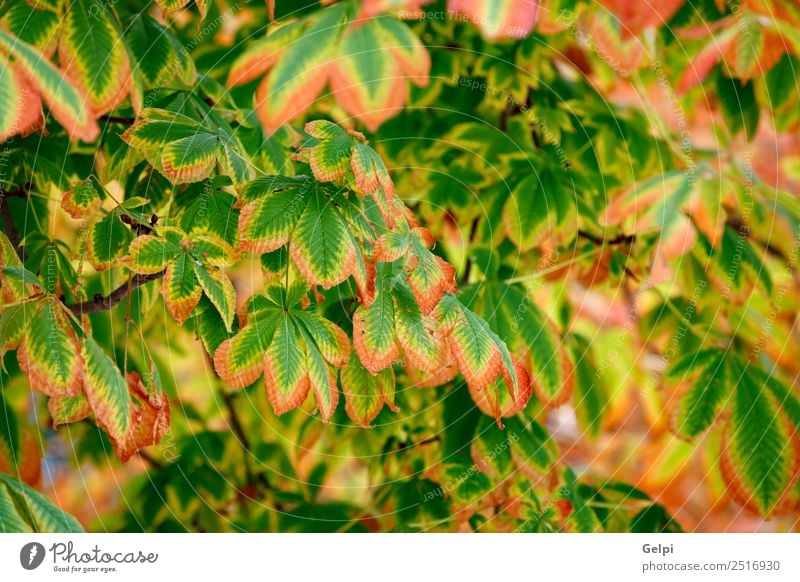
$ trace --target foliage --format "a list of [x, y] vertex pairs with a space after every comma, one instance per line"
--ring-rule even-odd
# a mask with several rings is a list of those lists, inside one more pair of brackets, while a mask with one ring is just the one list
[[[800, 496], [800, 407], [797, 329], [798, 167], [800, 9], [782, 0], [671, 0], [654, 6], [615, 0], [396, 0], [272, 2], [160, 0], [144, 8], [131, 0], [0, 1], [0, 216], [0, 530], [78, 531], [77, 517], [89, 529], [132, 531], [666, 531], [727, 529], [745, 506], [747, 519], [770, 519], [774, 530], [796, 527]], [[122, 488], [98, 515], [65, 492], [113, 484]], [[75, 481], [76, 469], [87, 465], [97, 486]], [[41, 494], [43, 455], [54, 472]]]

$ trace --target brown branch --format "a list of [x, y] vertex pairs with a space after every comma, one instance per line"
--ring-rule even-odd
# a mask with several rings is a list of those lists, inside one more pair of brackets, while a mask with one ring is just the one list
[[13, 219], [10, 208], [6, 201], [7, 199], [15, 197], [20, 198], [26, 198], [32, 185], [27, 184], [21, 189], [10, 191], [4, 191], [0, 185], [0, 221], [2, 221], [3, 229], [21, 261], [24, 262], [26, 258], [25, 248], [21, 244], [22, 238]]
[[622, 234], [610, 239], [602, 238], [582, 230], [578, 230], [578, 236], [600, 245], [607, 245], [630, 244], [636, 241], [636, 235], [634, 234], [628, 235]]
[[74, 304], [66, 305], [66, 307], [76, 314], [100, 312], [110, 309], [116, 305], [131, 292], [142, 285], [155, 280], [159, 279], [164, 276], [165, 270], [154, 274], [137, 274], [114, 290], [108, 296], [104, 296], [97, 294], [91, 299]]
[[137, 120], [133, 117], [123, 117], [107, 115], [101, 115], [99, 120], [106, 123], [114, 123], [128, 125], [133, 125]]

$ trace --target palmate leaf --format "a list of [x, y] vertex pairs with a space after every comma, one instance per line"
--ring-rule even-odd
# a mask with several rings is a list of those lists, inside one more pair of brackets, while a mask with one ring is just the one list
[[306, 399], [309, 392], [313, 390], [323, 421], [329, 421], [338, 403], [339, 393], [331, 368], [345, 366], [351, 349], [346, 334], [337, 326], [312, 312], [302, 310], [297, 302], [305, 295], [305, 286], [297, 285], [287, 292], [277, 287], [268, 288], [266, 295], [252, 298], [247, 309], [247, 322], [236, 335], [221, 343], [214, 356], [215, 369], [222, 379], [231, 387], [243, 387], [253, 383], [263, 372], [268, 398], [277, 415], [299, 407]]
[[373, 130], [398, 112], [407, 101], [409, 80], [423, 87], [429, 81], [430, 57], [424, 46], [407, 25], [393, 17], [372, 15], [353, 21], [354, 11], [349, 5], [338, 4], [271, 31], [265, 38], [255, 43], [233, 63], [227, 82], [232, 86], [249, 82], [258, 77], [265, 75], [257, 90], [256, 108], [263, 125], [270, 132], [301, 115], [310, 108], [330, 81], [333, 96], [345, 110]]
[[66, 76], [85, 94], [88, 95], [92, 110], [97, 116], [118, 107], [129, 94], [131, 83], [131, 70], [127, 52], [120, 33], [112, 18], [111, 10], [97, 10], [92, 0], [68, 0], [59, 49], [59, 57]]
[[182, 184], [200, 181], [208, 177], [217, 166], [231, 179], [238, 189], [252, 175], [252, 167], [241, 143], [226, 124], [211, 112], [207, 112], [203, 122], [183, 114], [147, 107], [141, 113], [138, 121], [120, 137], [132, 147], [141, 152], [150, 163], [173, 184]]
[[410, 218], [407, 208], [396, 198], [395, 186], [380, 156], [367, 143], [363, 135], [352, 130], [346, 131], [334, 123], [323, 119], [306, 123], [304, 130], [311, 137], [304, 143], [299, 155], [301, 159], [307, 159], [315, 178], [322, 182], [344, 183], [361, 195], [370, 195], [378, 206], [384, 221], [389, 228], [394, 228], [396, 218], [401, 215]]
[[[73, 139], [81, 139], [88, 142], [94, 141], [99, 134], [99, 129], [92, 115], [89, 105], [81, 92], [34, 47], [0, 29], [0, 48], [12, 55], [15, 64], [48, 107], [55, 118]], [[35, 107], [35, 100], [27, 104]]]
[[281, 125], [301, 115], [312, 105], [328, 82], [330, 70], [330, 63], [335, 57], [339, 39], [346, 23], [349, 8], [343, 5], [335, 5], [329, 8], [316, 12], [304, 19], [302, 35], [285, 47], [258, 87], [256, 95], [256, 111], [267, 132], [273, 132]]
[[691, 383], [678, 402], [673, 422], [675, 434], [684, 438], [693, 438], [705, 431], [716, 419], [721, 408], [729, 398], [732, 383], [735, 379], [731, 373], [728, 353], [721, 349], [713, 348], [689, 354], [680, 359], [670, 368], [668, 376], [669, 380]]
[[720, 460], [722, 474], [733, 497], [742, 504], [752, 507], [766, 518], [770, 516], [793, 484], [797, 481], [800, 462], [796, 441], [796, 428], [783, 411], [774, 397], [759, 380], [759, 376], [748, 370], [751, 364], [737, 360], [731, 368], [735, 384], [731, 417], [725, 431]]
[[337, 100], [347, 112], [357, 118], [371, 131], [376, 131], [384, 122], [397, 114], [404, 106], [408, 96], [407, 75], [413, 81], [423, 86], [427, 84], [430, 66], [430, 55], [415, 34], [402, 22], [391, 16], [381, 16], [369, 20], [364, 25], [351, 28], [343, 35], [337, 57], [333, 62], [331, 73], [331, 88]]
[[221, 316], [226, 329], [230, 332], [235, 314], [235, 291], [229, 278], [219, 266], [227, 262], [225, 250], [218, 245], [216, 240], [197, 235], [190, 240], [182, 230], [172, 227], [159, 228], [156, 234], [140, 236], [130, 244], [128, 265], [131, 270], [140, 274], [155, 274], [164, 271], [161, 292], [168, 311], [179, 324], [183, 324], [197, 306], [204, 294]]
[[239, 246], [241, 250], [258, 253], [272, 252], [288, 244], [291, 256], [298, 268], [311, 284], [329, 288], [340, 283], [352, 275], [360, 286], [366, 284], [366, 263], [345, 216], [338, 208], [340, 204], [337, 193], [307, 177], [302, 176], [293, 179], [270, 177], [259, 178], [249, 183], [242, 196], [246, 200], [255, 199], [242, 208], [239, 223]]
[[0, 529], [7, 532], [24, 532], [33, 531], [43, 533], [78, 533], [83, 532], [83, 528], [75, 518], [56, 507], [44, 496], [27, 485], [5, 474], [0, 471]]
[[446, 343], [439, 330], [438, 322], [432, 316], [423, 314], [409, 289], [403, 282], [392, 276], [391, 270], [384, 267], [377, 278], [375, 299], [368, 306], [360, 305], [353, 314], [353, 334], [355, 350], [363, 366], [374, 374], [389, 368], [403, 355], [407, 366], [425, 373], [438, 373], [446, 364]]
[[407, 280], [410, 288], [423, 313], [428, 314], [435, 308], [444, 294], [455, 290], [455, 269], [448, 263], [428, 250], [433, 246], [434, 238], [428, 230], [421, 227], [410, 228], [405, 221], [401, 221], [397, 230], [381, 236], [375, 243], [374, 260], [378, 263], [402, 260], [404, 269], [407, 273]]

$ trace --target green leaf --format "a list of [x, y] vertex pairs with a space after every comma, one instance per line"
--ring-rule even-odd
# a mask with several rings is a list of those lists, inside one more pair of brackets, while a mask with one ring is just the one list
[[305, 401], [310, 387], [306, 370], [307, 366], [305, 346], [296, 324], [287, 313], [280, 317], [271, 345], [263, 355], [266, 391], [270, 402], [276, 414], [280, 415], [299, 406]]
[[12, 466], [16, 466], [18, 462], [20, 453], [20, 436], [18, 423], [16, 414], [6, 400], [4, 392], [0, 392], [0, 459], [6, 459]]
[[488, 477], [474, 465], [448, 464], [443, 467], [439, 481], [440, 485], [456, 503], [466, 505], [477, 503], [492, 490], [492, 484]]
[[59, 47], [59, 59], [67, 77], [88, 96], [93, 112], [98, 115], [116, 108], [127, 96], [130, 89], [131, 71], [126, 48], [109, 10], [97, 10], [93, 0], [70, 0], [65, 16]]
[[131, 424], [131, 401], [126, 382], [116, 364], [103, 350], [94, 339], [87, 337], [83, 341], [83, 347], [82, 352], [85, 370], [84, 383], [84, 391], [89, 404], [95, 416], [96, 423], [117, 443], [124, 442]]
[[204, 117], [202, 122], [186, 115], [148, 107], [141, 112], [138, 121], [120, 137], [132, 147], [141, 152], [150, 163], [173, 184], [196, 183], [207, 178], [218, 165], [224, 174], [230, 177], [235, 187], [239, 189], [252, 174], [252, 163], [248, 158], [241, 143], [224, 120], [214, 115], [212, 111], [203, 111]]
[[395, 331], [395, 307], [388, 280], [380, 278], [377, 284], [377, 291], [375, 299], [368, 307], [359, 306], [353, 314], [353, 341], [355, 350], [365, 368], [374, 374], [391, 366], [399, 356], [399, 347]]
[[256, 381], [264, 372], [264, 355], [271, 344], [280, 319], [280, 312], [271, 305], [258, 310], [248, 315], [247, 324], [233, 337], [221, 342], [214, 352], [214, 362], [215, 368], [220, 377], [230, 386], [234, 388], [241, 388], [249, 385]]
[[687, 355], [675, 364], [669, 373], [672, 379], [682, 375], [681, 381], [685, 381], [685, 374], [682, 370], [691, 370], [692, 384], [680, 398], [676, 412], [674, 431], [683, 438], [693, 438], [705, 431], [716, 419], [722, 406], [728, 398], [730, 390], [729, 386], [730, 382], [726, 350], [710, 349]]
[[[195, 267], [198, 261], [189, 252], [182, 252], [167, 267], [162, 286], [162, 294], [166, 306], [169, 312], [178, 324], [182, 325], [197, 305], [203, 293], [203, 289], [196, 274]], [[218, 295], [217, 299], [225, 299]]]
[[137, 237], [129, 246], [130, 268], [135, 272], [141, 274], [154, 274], [162, 271], [184, 251], [181, 245], [183, 237], [179, 231], [170, 229], [159, 232], [164, 236], [146, 235]]
[[358, 251], [349, 232], [348, 226], [337, 211], [333, 200], [327, 196], [323, 187], [314, 187], [308, 198], [308, 203], [293, 232], [290, 253], [298, 268], [311, 284], [329, 288], [344, 281], [354, 272]]
[[790, 426], [782, 415], [774, 397], [764, 387], [749, 369], [749, 363], [737, 364], [734, 369], [736, 382], [731, 419], [723, 446], [722, 461], [723, 475], [731, 488], [739, 489], [747, 502], [752, 504], [765, 519], [772, 514], [794, 477], [795, 455], [789, 431]]
[[88, 217], [100, 207], [104, 194], [104, 190], [102, 186], [94, 176], [90, 176], [85, 179], [74, 183], [70, 189], [64, 192], [62, 199], [61, 206], [72, 218], [79, 219]]
[[716, 92], [719, 99], [723, 115], [727, 125], [733, 135], [737, 134], [740, 130], [744, 130], [745, 137], [749, 142], [754, 138], [759, 121], [760, 111], [755, 95], [755, 84], [751, 81], [744, 83], [738, 79], [726, 77], [722, 74], [718, 74]]
[[189, 235], [196, 234], [217, 240], [228, 247], [229, 252], [233, 252], [238, 243], [238, 224], [240, 213], [234, 196], [216, 187], [214, 183], [204, 182], [201, 192], [187, 191], [191, 198], [182, 204], [183, 208], [179, 218], [179, 225], [182, 230]]
[[0, 137], [4, 140], [16, 134], [25, 132], [39, 121], [40, 117], [35, 97], [30, 96], [31, 90], [22, 76], [4, 55], [0, 55]]
[[475, 465], [490, 476], [495, 482], [509, 475], [514, 468], [513, 458], [511, 452], [511, 443], [508, 438], [511, 432], [500, 428], [495, 424], [490, 417], [483, 415], [476, 429], [475, 436], [471, 444], [471, 455]]
[[17, 354], [21, 369], [27, 375], [32, 387], [49, 396], [73, 396], [80, 393], [82, 365], [77, 337], [71, 327], [60, 303], [54, 299], [49, 299], [43, 302], [39, 310], [27, 324], [25, 338]]
[[342, 369], [340, 377], [342, 389], [346, 402], [346, 411], [351, 420], [364, 427], [369, 427], [371, 423], [378, 415], [386, 403], [394, 412], [399, 411], [394, 403], [395, 387], [395, 381], [393, 369], [391, 367], [374, 374], [364, 367], [353, 351], [346, 366]]
[[87, 236], [86, 249], [88, 258], [94, 268], [98, 270], [108, 270], [120, 258], [124, 255], [133, 239], [133, 234], [128, 226], [121, 221], [122, 212], [117, 208], [99, 221], [93, 224]]
[[505, 420], [507, 434], [511, 447], [512, 454], [517, 464], [527, 466], [541, 473], [546, 472], [560, 456], [558, 446], [543, 427], [535, 421], [527, 421], [518, 416], [506, 419]]
[[258, 115], [267, 131], [271, 133], [281, 125], [303, 113], [314, 101], [327, 83], [328, 76], [326, 70], [330, 59], [334, 56], [339, 37], [346, 22], [348, 6], [336, 5], [316, 12], [305, 20], [305, 28], [300, 36], [288, 44], [282, 51], [281, 58], [262, 82], [257, 93]]
[[285, 179], [269, 176], [251, 181], [244, 190], [242, 196], [246, 200], [253, 200], [243, 207], [239, 219], [240, 250], [256, 253], [263, 253], [275, 251], [288, 243], [292, 232], [308, 204], [308, 191], [314, 186], [307, 178]]
[[[131, 20], [126, 30], [125, 40], [136, 57], [136, 66], [141, 74], [147, 88], [163, 86], [174, 78], [183, 60], [176, 49], [181, 46], [171, 30], [152, 18], [144, 14], [136, 14]], [[184, 59], [187, 61], [193, 64], [192, 59]]]
[[221, 269], [207, 268], [194, 262], [194, 269], [196, 277], [206, 296], [211, 302], [220, 314], [223, 320], [226, 330], [230, 332], [235, 314], [236, 302], [236, 297], [234, 288], [229, 278]]
[[21, 40], [34, 46], [45, 54], [56, 39], [61, 21], [57, 13], [58, 9], [54, 10], [44, 9], [43, 2], [35, 2], [35, 7], [29, 2], [22, 1], [11, 3], [3, 19], [9, 30]]
[[8, 488], [2, 483], [0, 483], [0, 533], [27, 533], [32, 532], [32, 528], [20, 514], [15, 502]]
[[61, 425], [79, 421], [87, 417], [92, 411], [91, 407], [84, 394], [80, 393], [75, 396], [51, 397], [48, 402], [48, 409], [52, 419], [53, 429]]
[[208, 299], [202, 299], [193, 317], [195, 332], [203, 344], [208, 354], [213, 357], [219, 346], [222, 342], [233, 336], [233, 332], [227, 332], [225, 324], [216, 308], [212, 305]]
[[602, 526], [594, 510], [588, 505], [587, 500], [581, 491], [581, 487], [577, 480], [575, 475], [571, 469], [566, 469], [564, 475], [565, 481], [568, 494], [568, 498], [572, 506], [572, 511], [570, 514], [569, 519], [575, 530], [580, 533], [592, 533], [602, 531]]
[[44, 286], [39, 278], [33, 273], [24, 267], [22, 266], [3, 266], [2, 271], [3, 279], [12, 279], [24, 285], [31, 285], [36, 287], [43, 288]]
[[551, 237], [558, 227], [567, 223], [574, 210], [568, 205], [571, 199], [558, 178], [553, 172], [545, 170], [538, 174], [532, 174], [525, 178], [515, 187], [504, 208], [503, 219], [507, 236], [521, 251], [529, 251]]
[[263, 371], [268, 399], [276, 414], [280, 415], [300, 406], [306, 399], [309, 391], [313, 390], [323, 421], [329, 421], [337, 405], [339, 394], [331, 366], [344, 366], [349, 354], [349, 344], [346, 334], [339, 327], [315, 314], [301, 310], [297, 304], [305, 295], [307, 286], [297, 284], [287, 291], [277, 287], [268, 288], [266, 296], [256, 296], [250, 300], [247, 309], [247, 322], [235, 336], [221, 343], [214, 356], [215, 369], [222, 379], [231, 386], [240, 387], [251, 385]]
[[602, 381], [603, 376], [599, 374], [593, 360], [588, 340], [577, 336], [573, 336], [575, 347], [573, 351], [573, 358], [575, 362], [575, 388], [574, 403], [578, 420], [581, 425], [590, 437], [596, 438], [600, 433], [608, 404], [608, 395]]
[[23, 483], [7, 475], [0, 473], [0, 481], [11, 494], [20, 509], [19, 515], [24, 516], [25, 521], [30, 522], [36, 532], [45, 533], [82, 533], [83, 529], [77, 520], [72, 516], [57, 508], [44, 496]]
[[394, 326], [398, 344], [402, 349], [409, 363], [424, 372], [433, 373], [438, 371], [444, 366], [445, 352], [436, 321], [431, 316], [424, 316], [412, 293], [404, 285], [396, 284], [393, 289], [395, 322]]

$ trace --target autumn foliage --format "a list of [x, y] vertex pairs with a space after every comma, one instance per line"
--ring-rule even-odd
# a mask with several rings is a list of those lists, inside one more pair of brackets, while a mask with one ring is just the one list
[[673, 0], [656, 3], [566, 0], [169, 1], [143, 8], [134, 1], [23, 0], [0, 3], [0, 268], [0, 531], [242, 531], [640, 531], [796, 529], [800, 506], [800, 404], [797, 330], [800, 168], [798, 64], [800, 60], [800, 7], [784, 0]]

